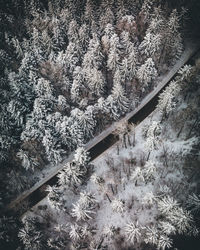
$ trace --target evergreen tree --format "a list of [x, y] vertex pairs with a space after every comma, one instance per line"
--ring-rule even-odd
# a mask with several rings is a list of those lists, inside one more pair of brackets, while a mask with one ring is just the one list
[[74, 70], [73, 75], [73, 82], [70, 90], [71, 94], [71, 98], [73, 102], [77, 102], [81, 100], [83, 86], [84, 80], [83, 72], [81, 67], [77, 66]]
[[120, 57], [120, 50], [121, 46], [119, 42], [119, 38], [115, 33], [110, 39], [109, 44], [110, 42], [110, 47], [108, 57], [107, 65], [108, 69], [113, 71], [114, 72], [116, 71], [119, 65]]
[[122, 86], [120, 86], [122, 85], [117, 83], [117, 84], [113, 86], [113, 87], [111, 95], [108, 96], [106, 100], [106, 104], [111, 113], [111, 115], [115, 120], [119, 119], [120, 116], [125, 114], [129, 108], [129, 101]]
[[127, 233], [127, 239], [132, 243], [136, 242], [134, 241], [139, 242], [141, 235], [141, 229], [138, 224], [138, 222], [134, 223], [131, 222], [131, 223], [126, 224], [125, 229], [124, 227], [125, 231], [126, 235]]
[[87, 77], [88, 86], [89, 88], [92, 92], [93, 93], [98, 96], [101, 96], [104, 92], [105, 83], [105, 79], [101, 71], [96, 69], [97, 68], [94, 68], [90, 69], [90, 72], [87, 72], [86, 79]]
[[148, 58], [144, 64], [140, 66], [137, 73], [137, 77], [141, 83], [147, 86], [150, 82], [156, 78], [158, 74], [153, 61], [151, 58]]

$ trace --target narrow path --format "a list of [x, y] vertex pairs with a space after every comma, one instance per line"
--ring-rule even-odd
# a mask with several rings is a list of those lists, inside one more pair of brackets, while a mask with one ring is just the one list
[[[91, 160], [93, 160], [104, 152], [116, 142], [117, 142], [118, 138], [112, 134], [118, 124], [124, 121], [139, 123], [143, 120], [155, 109], [158, 102], [158, 97], [160, 93], [169, 83], [176, 75], [178, 71], [183, 65], [189, 61], [190, 64], [192, 64], [192, 57], [196, 54], [200, 47], [198, 43], [194, 44], [190, 43], [183, 54], [180, 59], [173, 67], [163, 78], [163, 79], [153, 91], [145, 97], [139, 106], [133, 111], [129, 113], [123, 118], [120, 121], [116, 122], [86, 144], [85, 149], [90, 152]], [[24, 192], [16, 199], [9, 204], [6, 208], [4, 212], [9, 215], [15, 213], [20, 215], [35, 205], [44, 198], [46, 197], [47, 193], [45, 190], [47, 185], [52, 185], [56, 184], [58, 179], [57, 175], [59, 170], [63, 169], [67, 162], [73, 161], [73, 152], [69, 157], [60, 164], [50, 173], [43, 179], [37, 183], [30, 189]], [[26, 203], [26, 209], [22, 211], [21, 206]]]

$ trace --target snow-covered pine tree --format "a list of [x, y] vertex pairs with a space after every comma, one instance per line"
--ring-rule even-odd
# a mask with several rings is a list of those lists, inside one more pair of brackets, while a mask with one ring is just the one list
[[57, 210], [64, 210], [65, 204], [65, 199], [64, 201], [62, 194], [63, 192], [64, 191], [59, 188], [61, 187], [54, 186], [50, 186], [48, 185], [46, 189], [47, 193], [48, 191], [47, 198], [48, 200], [53, 207]]
[[57, 101], [58, 109], [61, 111], [65, 111], [68, 107], [69, 109], [69, 106], [66, 99], [63, 95], [59, 95]]
[[154, 61], [158, 62], [160, 57], [161, 51], [161, 46], [162, 38], [160, 34], [147, 33], [144, 38], [144, 39], [140, 45], [139, 48], [139, 52], [140, 50], [141, 54], [145, 54], [146, 56], [154, 59]]
[[60, 144], [58, 143], [58, 139], [51, 133], [53, 132], [49, 130], [45, 130], [45, 133], [42, 140], [42, 143], [45, 148], [45, 150], [47, 158], [49, 161], [55, 163], [53, 164], [57, 164], [62, 161], [64, 152], [63, 148], [62, 150]]
[[80, 49], [79, 44], [79, 40], [76, 40], [76, 42], [69, 42], [69, 44], [68, 45], [65, 53], [66, 53], [67, 70], [72, 74], [73, 74], [74, 69], [79, 65], [80, 59], [80, 53], [79, 55]]
[[[174, 225], [178, 233], [181, 234], [191, 235], [196, 234], [196, 230], [193, 216], [192, 215], [189, 211], [186, 210], [181, 207], [174, 207], [169, 210], [167, 211], [169, 211], [166, 215], [167, 220], [173, 225]], [[172, 204], [169, 205], [168, 203], [170, 209], [170, 205], [172, 206]]]
[[22, 165], [26, 170], [30, 170], [28, 169], [34, 170], [34, 168], [39, 166], [39, 163], [35, 157], [31, 157], [28, 153], [29, 152], [22, 150], [24, 149], [20, 149], [18, 153], [17, 152], [17, 157], [22, 160]]
[[111, 225], [112, 226], [105, 226], [103, 232], [103, 234], [107, 237], [111, 238], [115, 235], [116, 229], [115, 227]]
[[111, 24], [113, 25], [115, 18], [115, 17], [111, 8], [108, 6], [101, 15], [100, 17], [99, 24], [102, 31], [103, 31], [107, 24]]
[[76, 121], [80, 129], [83, 132], [84, 140], [88, 141], [86, 140], [90, 139], [93, 135], [93, 132], [96, 125], [95, 117], [94, 116], [92, 112], [89, 111], [91, 110], [85, 109], [87, 110], [83, 111], [77, 108], [76, 108], [71, 111], [71, 117], [72, 117], [74, 121]]
[[127, 238], [131, 243], [138, 242], [140, 241], [142, 233], [141, 232], [141, 228], [138, 223], [138, 220], [136, 223], [130, 222], [132, 223], [127, 223], [125, 226], [124, 230], [127, 236]]
[[120, 58], [121, 50], [120, 52], [121, 46], [119, 40], [119, 36], [118, 38], [117, 34], [114, 34], [110, 39], [109, 41], [110, 45], [107, 64], [108, 69], [114, 72], [118, 69], [120, 60]]
[[25, 249], [29, 249], [38, 250], [43, 248], [42, 243], [42, 235], [40, 231], [39, 232], [35, 225], [36, 222], [34, 218], [29, 217], [25, 217], [23, 220], [23, 228], [21, 228], [18, 234], [19, 239], [22, 241], [25, 247]]
[[95, 15], [94, 10], [95, 8], [92, 0], [87, 0], [86, 2], [84, 16], [84, 22], [90, 26], [92, 25], [92, 21], [95, 21]]
[[160, 235], [160, 236], [158, 240], [158, 249], [164, 250], [168, 248], [172, 247], [172, 238], [171, 240], [168, 236], [164, 235]]
[[96, 205], [97, 201], [95, 197], [89, 192], [84, 191], [80, 193], [79, 203], [84, 206], [92, 208]]
[[144, 242], [147, 244], [155, 245], [156, 246], [158, 244], [159, 234], [157, 227], [153, 226], [148, 226], [146, 227], [145, 228], [145, 237]]
[[165, 196], [159, 200], [158, 199], [158, 203], [157, 201], [159, 211], [163, 214], [167, 214], [170, 213], [170, 212], [175, 210], [178, 209], [179, 204], [173, 197], [167, 196]]
[[163, 51], [165, 54], [163, 59], [167, 60], [169, 64], [173, 63], [175, 62], [177, 58], [179, 58], [183, 50], [183, 44], [181, 34], [179, 30], [180, 30], [180, 16], [175, 8], [171, 13], [167, 21], [167, 28], [166, 30], [167, 36], [165, 36]]
[[106, 54], [108, 54], [110, 47], [110, 41], [111, 37], [115, 34], [115, 31], [113, 25], [108, 23], [105, 27], [102, 38], [101, 39], [103, 50]]
[[158, 121], [153, 121], [151, 125], [148, 128], [146, 136], [147, 137], [146, 139], [145, 146], [149, 151], [149, 153], [156, 148], [159, 142], [159, 136], [161, 128], [160, 127], [160, 122]]
[[77, 22], [75, 21], [77, 20], [72, 20], [69, 24], [68, 32], [67, 33], [69, 42], [72, 42], [73, 43], [77, 41], [78, 39], [78, 33], [79, 27]]
[[86, 51], [89, 43], [90, 37], [90, 31], [88, 25], [86, 25], [85, 23], [81, 25], [78, 32], [79, 33], [79, 37], [80, 43], [84, 54]]
[[104, 93], [104, 88], [106, 84], [105, 79], [101, 71], [99, 70], [94, 67], [95, 68], [89, 69], [87, 70], [90, 72], [87, 72], [86, 77], [89, 89], [95, 94], [95, 95], [100, 96]]
[[108, 96], [106, 100], [107, 106], [111, 113], [111, 115], [115, 120], [119, 119], [119, 117], [123, 115], [128, 111], [129, 107], [129, 101], [126, 95], [125, 91], [121, 85], [121, 84], [118, 83], [114, 85], [112, 89], [111, 95]]
[[181, 90], [180, 85], [179, 83], [173, 80], [173, 81], [170, 82], [169, 86], [167, 86], [163, 92], [159, 95], [159, 99], [157, 107], [162, 115], [162, 121], [163, 119], [163, 118], [167, 118], [168, 114], [173, 110], [176, 104], [176, 98], [180, 91]]
[[97, 35], [98, 34], [93, 33], [93, 35], [92, 39], [90, 39], [88, 48], [87, 52], [84, 56], [82, 65], [83, 69], [85, 69], [87, 76], [87, 71], [91, 71], [89, 70], [94, 67], [94, 68], [98, 69], [101, 68], [103, 59], [103, 55], [101, 47], [101, 44], [99, 39]]
[[73, 241], [77, 241], [81, 239], [81, 228], [78, 224], [74, 223], [76, 224], [71, 224], [70, 229], [69, 235], [70, 237]]
[[58, 176], [59, 180], [58, 181], [59, 185], [63, 186], [67, 185], [68, 186], [77, 186], [81, 184], [83, 180], [83, 178], [86, 172], [85, 168], [79, 165], [76, 165], [75, 161], [70, 163], [66, 164], [65, 168], [59, 172]]
[[148, 86], [148, 84], [154, 80], [157, 76], [158, 74], [153, 61], [152, 58], [148, 58], [145, 63], [140, 66], [137, 72], [137, 77], [142, 85], [144, 86]]
[[187, 201], [187, 206], [190, 210], [191, 211], [196, 214], [198, 214], [200, 211], [200, 195], [196, 195], [195, 193], [191, 193], [193, 194], [189, 195], [189, 197]]
[[89, 220], [87, 219], [92, 219], [91, 215], [95, 213], [90, 207], [86, 206], [86, 204], [83, 204], [79, 202], [75, 203], [77, 204], [72, 204], [73, 206], [71, 214], [73, 218], [74, 217], [75, 217], [77, 221], [83, 220], [84, 221]]
[[84, 167], [89, 163], [90, 159], [89, 152], [87, 151], [82, 147], [78, 147], [75, 152], [74, 155], [74, 160], [78, 166], [79, 166], [79, 165]]
[[93, 183], [98, 185], [101, 186], [102, 186], [104, 182], [105, 182], [103, 178], [97, 175], [96, 174], [95, 172], [91, 177], [90, 179]]
[[172, 235], [176, 234], [176, 230], [175, 226], [174, 226], [170, 223], [167, 221], [160, 221], [159, 223], [159, 227], [164, 234], [167, 235]]
[[71, 98], [73, 102], [78, 102], [80, 101], [82, 96], [82, 92], [81, 89], [82, 91], [84, 84], [83, 86], [84, 80], [83, 71], [81, 67], [79, 66], [78, 66], [74, 69], [73, 76], [73, 82], [70, 90], [71, 94]]

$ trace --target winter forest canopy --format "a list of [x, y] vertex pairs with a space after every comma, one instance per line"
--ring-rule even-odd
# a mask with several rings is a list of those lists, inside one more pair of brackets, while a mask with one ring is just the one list
[[[167, 162], [165, 149], [163, 145], [163, 157], [154, 153], [161, 141], [167, 141], [171, 139], [167, 129], [177, 136], [177, 149], [174, 143], [174, 153], [181, 144], [185, 152], [181, 154], [180, 164], [184, 164], [193, 153], [196, 166], [199, 161], [196, 151], [199, 144], [198, 130], [199, 122], [198, 102], [200, 66], [198, 57], [193, 65], [186, 65], [178, 71], [178, 76], [172, 80], [159, 97], [157, 108], [161, 121], [150, 121], [148, 128], [144, 126], [140, 144], [146, 153], [146, 161], [136, 158], [136, 163], [131, 162], [133, 169], [129, 169], [131, 176], [118, 179], [111, 186], [114, 197], [110, 198], [106, 190], [107, 181], [95, 171], [95, 164], [90, 163], [90, 154], [83, 149], [87, 143], [128, 113], [135, 110], [145, 97], [153, 91], [165, 76], [180, 59], [190, 42], [197, 40], [196, 31], [200, 22], [198, 14], [198, 1], [142, 0], [85, 0], [81, 1], [65, 0], [10, 0], [0, 4], [0, 160], [1, 172], [0, 205], [2, 209], [20, 194], [33, 186], [50, 171], [65, 160], [74, 151], [73, 161], [69, 163], [59, 172], [57, 185], [48, 187], [48, 201], [51, 206], [67, 225], [60, 224], [53, 228], [53, 222], [46, 226], [49, 214], [43, 211], [42, 219], [36, 216], [25, 217], [23, 223], [14, 218], [1, 216], [0, 235], [4, 249], [117, 249], [113, 242], [118, 234], [120, 242], [120, 226], [108, 225], [99, 236], [98, 220], [89, 223], [101, 209], [99, 192], [104, 193], [112, 212], [121, 215], [127, 212], [127, 204], [113, 188], [114, 184], [119, 184], [119, 193], [126, 189], [131, 182], [135, 187], [143, 185], [148, 191], [141, 202], [142, 210], [152, 210], [156, 219], [163, 218], [158, 228], [153, 225], [143, 226], [138, 224], [138, 220], [126, 224], [122, 221], [123, 229], [127, 234], [126, 243], [118, 249], [133, 249], [133, 244], [138, 249], [166, 249], [172, 246], [171, 236], [178, 234], [199, 235], [192, 212], [199, 214], [200, 201], [199, 184], [194, 183], [190, 198], [191, 203], [186, 206], [191, 212], [182, 207], [175, 192], [162, 191], [157, 196], [153, 193], [160, 184], [153, 189], [155, 178], [163, 178], [161, 163], [164, 156], [165, 165], [172, 174], [175, 168], [169, 162], [174, 160], [170, 153]], [[124, 147], [133, 153], [136, 146], [136, 124], [123, 125], [115, 130], [123, 146], [118, 146], [118, 156]], [[154, 155], [159, 158], [159, 163], [151, 161]], [[122, 175], [127, 173], [123, 163]], [[173, 112], [177, 108], [177, 120]], [[92, 192], [98, 192], [97, 199]], [[102, 236], [107, 237], [104, 244]], [[66, 216], [70, 217], [68, 224]], [[88, 238], [91, 244], [87, 245]], [[158, 207], [159, 214], [155, 212]]]

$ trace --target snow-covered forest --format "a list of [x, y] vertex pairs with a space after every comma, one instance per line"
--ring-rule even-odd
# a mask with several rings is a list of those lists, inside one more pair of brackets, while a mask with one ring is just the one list
[[128, 113], [135, 110], [145, 97], [153, 91], [178, 62], [188, 46], [193, 42], [197, 43], [196, 28], [200, 23], [196, 11], [199, 1], [139, 0], [85, 0], [81, 1], [65, 0], [29, 0], [9, 0], [2, 4], [0, 10], [0, 152], [1, 175], [0, 180], [0, 207], [4, 211], [7, 204], [37, 183], [74, 151], [73, 160], [64, 165], [58, 176], [58, 184], [47, 187], [47, 198], [20, 218], [15, 214], [11, 217], [0, 215], [0, 241], [4, 249], [124, 249], [165, 249], [173, 247], [177, 235], [199, 237], [199, 215], [200, 211], [199, 180], [199, 105], [200, 53], [190, 63], [182, 67], [174, 78], [159, 96], [158, 104], [154, 112], [139, 124], [121, 123], [113, 133], [120, 138], [110, 149], [91, 162], [89, 153], [83, 146]]

